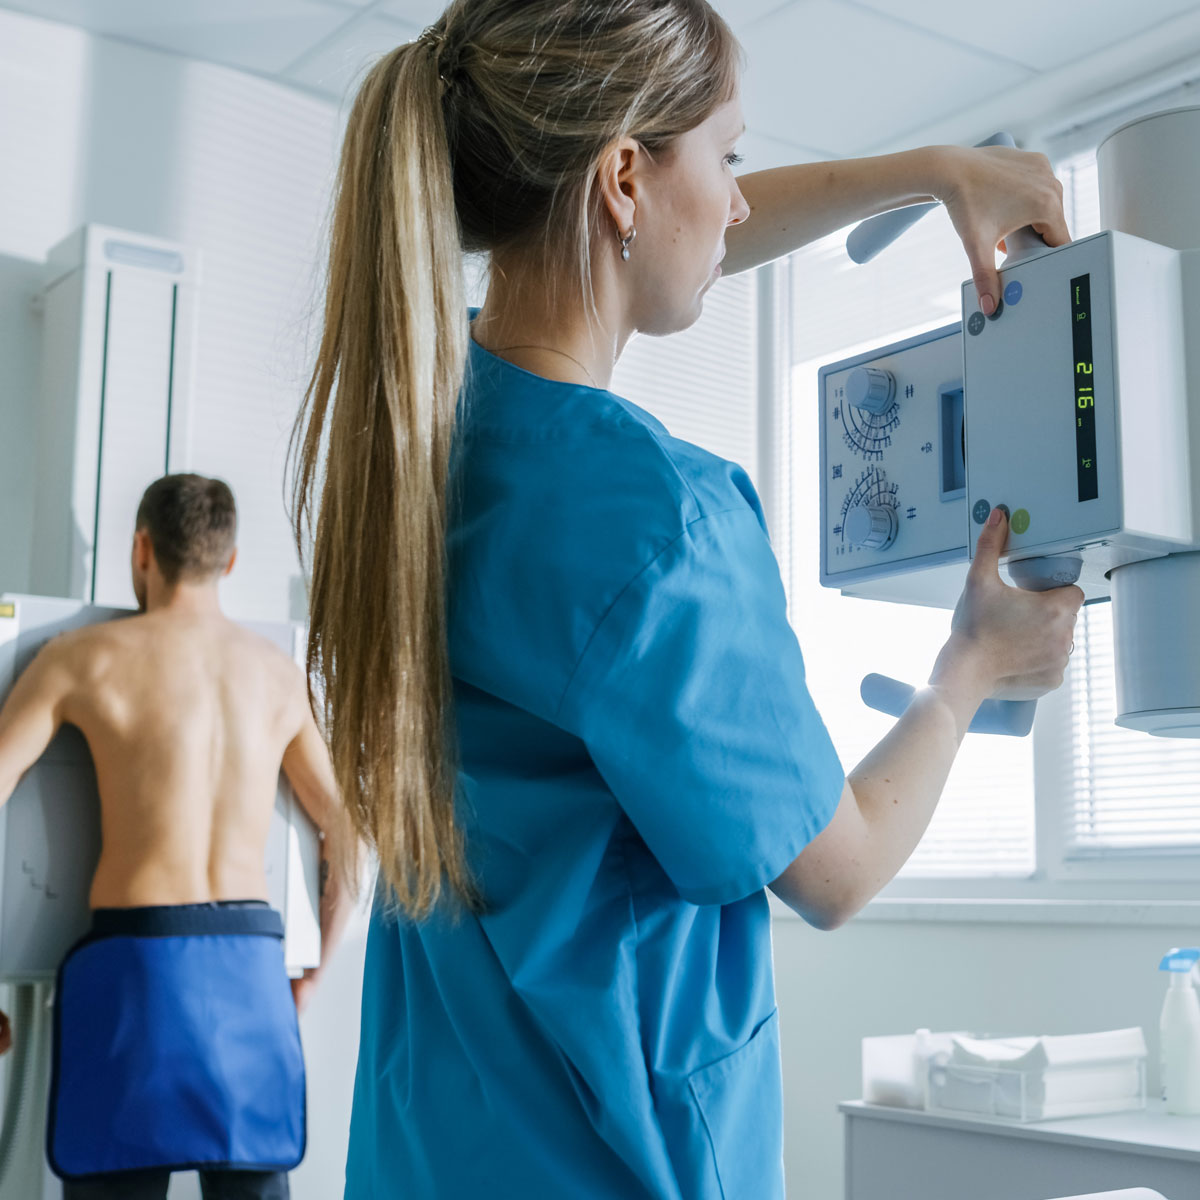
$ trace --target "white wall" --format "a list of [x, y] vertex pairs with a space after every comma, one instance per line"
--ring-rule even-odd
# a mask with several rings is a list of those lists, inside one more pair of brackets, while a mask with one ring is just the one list
[[0, 587], [19, 590], [27, 580], [32, 422], [40, 329], [28, 306], [46, 249], [83, 222], [98, 222], [195, 244], [203, 251], [191, 467], [229, 481], [242, 509], [239, 565], [226, 586], [225, 602], [232, 615], [263, 619], [288, 617], [290, 579], [297, 573], [283, 502], [285, 446], [304, 382], [306, 334], [320, 272], [319, 243], [335, 161], [339, 124], [333, 106], [238, 72], [87, 35], [76, 29], [0, 11], [0, 328], [0, 422], [0, 492], [6, 519], [0, 527]]
[[[320, 270], [320, 242], [340, 129], [334, 107], [238, 72], [97, 38], [77, 30], [0, 10], [0, 387], [0, 591], [27, 588], [32, 500], [32, 452], [41, 326], [28, 308], [47, 248], [84, 222], [97, 222], [194, 244], [203, 251], [191, 468], [229, 481], [241, 507], [240, 558], [223, 598], [230, 615], [271, 620], [288, 618], [290, 582], [297, 571], [283, 502], [285, 442], [303, 389], [308, 319]], [[296, 1200], [324, 1200], [341, 1194], [351, 1089], [357, 1045], [364, 924], [353, 926], [330, 978], [302, 1022], [309, 1075], [309, 1153], [292, 1180]], [[194, 1181], [179, 1179], [171, 1197], [198, 1196]]]
[[1162, 954], [1173, 946], [1197, 944], [1195, 929], [1154, 926], [900, 922], [859, 919], [832, 933], [819, 933], [794, 918], [775, 920], [774, 949], [784, 1062], [786, 1162], [789, 1200], [834, 1200], [844, 1195], [842, 1121], [836, 1103], [861, 1097], [860, 1039], [865, 1036], [911, 1032], [920, 1027], [1017, 1034], [1059, 1034], [1142, 1025], [1150, 1047], [1149, 1095], [1159, 1094], [1157, 1022], [1165, 986], [1157, 967]]

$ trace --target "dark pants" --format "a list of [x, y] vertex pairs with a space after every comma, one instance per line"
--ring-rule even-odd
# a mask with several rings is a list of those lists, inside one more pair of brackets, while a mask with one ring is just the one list
[[[170, 1176], [169, 1171], [137, 1171], [115, 1173], [83, 1182], [63, 1181], [63, 1200], [166, 1200]], [[234, 1170], [198, 1172], [203, 1200], [287, 1200], [290, 1195], [287, 1174]]]

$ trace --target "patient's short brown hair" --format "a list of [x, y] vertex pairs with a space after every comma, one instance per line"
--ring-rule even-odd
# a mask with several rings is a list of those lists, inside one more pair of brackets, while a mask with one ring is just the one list
[[194, 474], [174, 474], [161, 477], [146, 489], [138, 508], [136, 528], [147, 530], [160, 571], [166, 583], [173, 585], [181, 579], [203, 579], [223, 571], [235, 547], [237, 523], [236, 504], [230, 488], [223, 481]]

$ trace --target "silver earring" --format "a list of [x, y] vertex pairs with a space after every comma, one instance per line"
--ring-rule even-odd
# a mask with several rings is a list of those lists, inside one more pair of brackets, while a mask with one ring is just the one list
[[624, 261], [629, 261], [630, 257], [630, 246], [636, 237], [636, 229], [631, 225], [628, 234], [622, 235], [618, 228], [617, 235], [618, 239], [621, 245], [621, 256]]

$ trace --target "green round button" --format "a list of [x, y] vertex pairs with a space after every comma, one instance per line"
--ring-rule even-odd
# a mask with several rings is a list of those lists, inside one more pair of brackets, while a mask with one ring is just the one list
[[1030, 523], [1030, 516], [1027, 510], [1022, 508], [1013, 512], [1010, 521], [1010, 527], [1013, 533], [1018, 534], [1023, 534], [1028, 530]]

